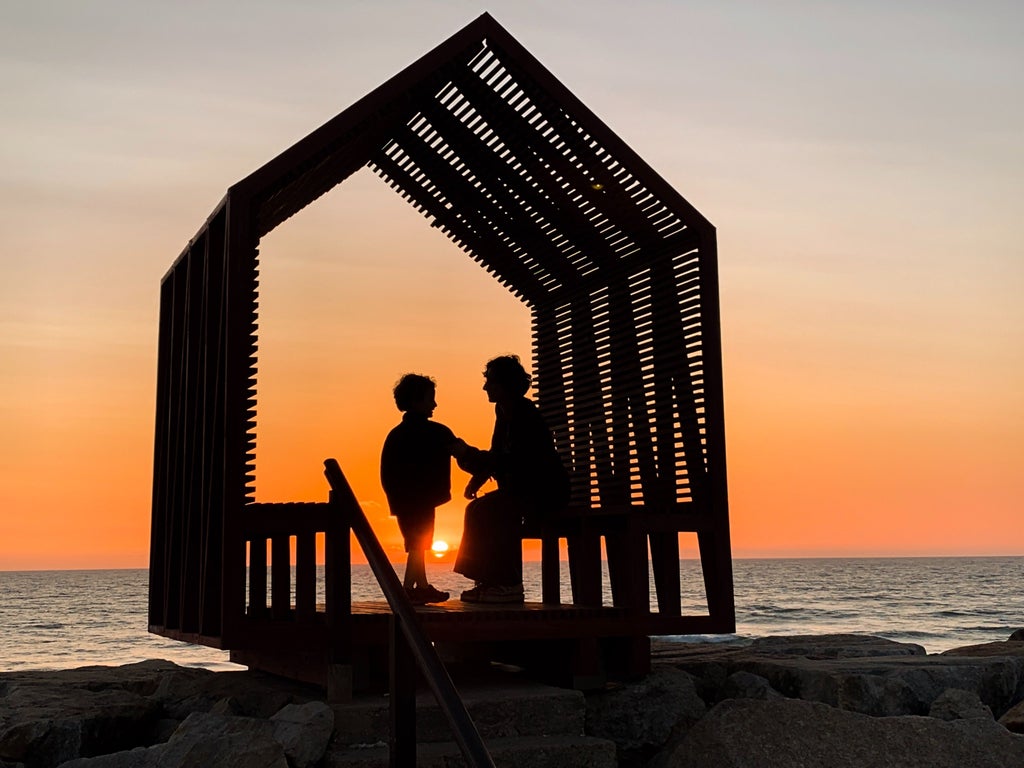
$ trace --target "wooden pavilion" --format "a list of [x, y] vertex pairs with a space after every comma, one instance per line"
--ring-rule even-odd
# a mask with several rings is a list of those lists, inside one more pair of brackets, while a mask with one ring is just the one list
[[[580, 676], [608, 670], [643, 671], [651, 635], [733, 632], [735, 626], [728, 514], [716, 241], [715, 228], [486, 13], [391, 79], [232, 187], [162, 279], [161, 292], [149, 599], [149, 631], [168, 637], [230, 650], [237, 662], [314, 682], [325, 682], [333, 665], [371, 663], [387, 640], [388, 605], [352, 605], [349, 590], [350, 527], [343, 505], [327, 503], [255, 503], [254, 449], [257, 406], [256, 327], [260, 238], [366, 165], [529, 308], [532, 316], [534, 392], [573, 479], [572, 505], [565, 517], [527, 535], [543, 539], [544, 602], [512, 607], [463, 606], [458, 601], [417, 611], [425, 633], [436, 643], [459, 640], [495, 657], [566, 658]], [[688, 616], [681, 611], [679, 538], [682, 531], [697, 534], [708, 612]], [[572, 595], [567, 604], [558, 589], [560, 538], [568, 540]], [[317, 536], [326, 539], [326, 594], [315, 594]], [[602, 539], [610, 584], [610, 606], [604, 598]]]

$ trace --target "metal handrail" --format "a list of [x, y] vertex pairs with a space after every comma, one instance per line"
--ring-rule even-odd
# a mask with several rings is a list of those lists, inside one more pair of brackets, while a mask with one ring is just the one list
[[[348, 524], [355, 535], [380, 586], [404, 637], [409, 652], [424, 676], [449, 724], [464, 758], [469, 766], [483, 768], [494, 768], [494, 763], [478, 731], [435, 648], [422, 631], [411, 603], [337, 461], [331, 457], [324, 461], [326, 478], [332, 490], [331, 501], [345, 507], [348, 512]], [[392, 695], [390, 705], [392, 709], [392, 728], [395, 728], [395, 708], [403, 705], [398, 696]], [[392, 664], [392, 676], [399, 672], [401, 664]], [[392, 648], [393, 656], [401, 655], [401, 650]], [[396, 633], [392, 638], [393, 645], [400, 640]], [[413, 706], [412, 711], [414, 733], [415, 710]], [[393, 691], [397, 681], [392, 680]]]

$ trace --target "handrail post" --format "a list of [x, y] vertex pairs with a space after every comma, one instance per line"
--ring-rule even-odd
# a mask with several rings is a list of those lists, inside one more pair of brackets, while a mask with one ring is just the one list
[[392, 614], [389, 621], [390, 644], [389, 665], [390, 721], [389, 758], [389, 768], [414, 768], [416, 764], [417, 741], [416, 736], [416, 672], [415, 661], [408, 643], [402, 632], [398, 619]]

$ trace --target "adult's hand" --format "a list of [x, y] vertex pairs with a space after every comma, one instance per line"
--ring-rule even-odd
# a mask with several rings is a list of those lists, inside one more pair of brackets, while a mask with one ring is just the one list
[[483, 486], [487, 479], [486, 477], [473, 477], [467, 484], [464, 493], [464, 497], [467, 499], [475, 499], [479, 490]]

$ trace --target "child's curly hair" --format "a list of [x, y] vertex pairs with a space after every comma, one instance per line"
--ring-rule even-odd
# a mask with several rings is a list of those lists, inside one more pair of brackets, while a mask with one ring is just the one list
[[400, 411], [405, 411], [427, 394], [433, 394], [436, 389], [436, 381], [428, 376], [413, 373], [409, 373], [402, 376], [393, 389], [393, 393], [396, 406]]

